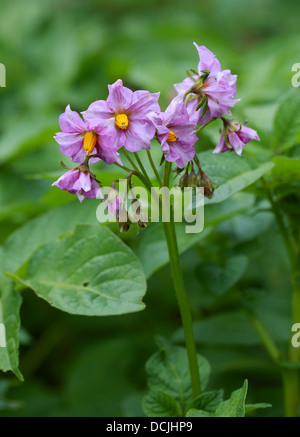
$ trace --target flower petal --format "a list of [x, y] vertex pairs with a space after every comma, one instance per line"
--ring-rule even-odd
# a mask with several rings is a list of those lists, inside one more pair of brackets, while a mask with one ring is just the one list
[[226, 144], [225, 141], [224, 133], [222, 133], [221, 137], [216, 147], [213, 152], [214, 154], [219, 153], [223, 153], [228, 150], [230, 150]]
[[73, 111], [70, 109], [70, 105], [69, 104], [66, 108], [64, 113], [59, 116], [59, 121], [60, 127], [63, 132], [70, 133], [77, 133], [84, 132], [86, 129], [86, 125], [77, 112]]
[[160, 107], [158, 103], [160, 93], [151, 94], [150, 92], [146, 91], [135, 91], [133, 95], [132, 103], [130, 107], [128, 107], [128, 112], [131, 113], [130, 118], [133, 119], [137, 118], [141, 118], [146, 115], [152, 111], [156, 112], [160, 112]]
[[246, 126], [242, 126], [241, 130], [238, 133], [239, 138], [245, 143], [250, 142], [248, 141], [255, 140], [260, 141], [260, 139], [256, 131]]
[[242, 153], [243, 148], [245, 145], [245, 144], [239, 137], [238, 133], [237, 133], [233, 131], [229, 130], [228, 135], [228, 141], [238, 155], [241, 155]]
[[110, 117], [114, 115], [113, 111], [111, 109], [105, 100], [97, 100], [91, 104], [87, 110], [82, 112], [82, 114], [85, 120], [88, 121], [95, 119], [105, 119]]
[[72, 159], [72, 161], [81, 164], [85, 158], [85, 154], [83, 146], [84, 139], [82, 133], [74, 133], [58, 132], [54, 138], [60, 146], [61, 152]]
[[167, 127], [168, 126], [171, 130], [172, 126], [181, 125], [185, 123], [189, 123], [190, 122], [188, 113], [186, 107], [185, 103], [182, 101], [178, 101], [178, 99], [174, 98], [169, 105], [166, 110], [164, 114], [164, 123]]
[[136, 152], [142, 149], [151, 149], [150, 143], [153, 138], [155, 134], [155, 127], [153, 123], [148, 119], [143, 119], [141, 120], [137, 120], [131, 121], [127, 130], [125, 131], [126, 139], [124, 146], [127, 150], [132, 152]]
[[123, 86], [123, 82], [119, 79], [113, 84], [108, 86], [109, 91], [109, 95], [107, 99], [107, 103], [111, 109], [115, 113], [120, 113], [124, 112], [129, 108], [132, 103], [133, 97], [133, 92], [128, 88]]

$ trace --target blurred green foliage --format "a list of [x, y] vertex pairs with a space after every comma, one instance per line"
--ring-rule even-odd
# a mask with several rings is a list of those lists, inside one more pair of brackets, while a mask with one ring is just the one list
[[[59, 166], [61, 155], [52, 135], [58, 130], [58, 116], [69, 103], [74, 110], [83, 111], [94, 99], [107, 97], [107, 85], [120, 78], [133, 89], [148, 89], [152, 92], [161, 91], [161, 107], [165, 108], [174, 91], [171, 85], [184, 79], [186, 68], [196, 68], [197, 58], [192, 42], [205, 45], [216, 53], [223, 66], [238, 74], [238, 97], [242, 99], [234, 114], [258, 129], [262, 141], [260, 146], [250, 143], [240, 164], [254, 169], [253, 161], [264, 161], [273, 146], [269, 135], [278, 105], [291, 90], [292, 65], [300, 60], [299, 22], [300, 3], [295, 0], [204, 1], [136, 0], [42, 0], [2, 0], [0, 6], [0, 62], [6, 66], [7, 87], [0, 90], [0, 243], [4, 243], [11, 234], [29, 220], [59, 206], [74, 202], [74, 197], [49, 185], [63, 172]], [[91, 416], [143, 415], [141, 401], [147, 389], [145, 363], [156, 350], [155, 334], [182, 341], [179, 317], [168, 266], [164, 266], [149, 279], [145, 311], [136, 314], [102, 318], [88, 318], [65, 314], [51, 307], [28, 290], [23, 295], [20, 367], [26, 382], [20, 383], [9, 375], [0, 375], [0, 415], [35, 416]], [[282, 349], [289, 339], [290, 284], [287, 257], [272, 216], [254, 196], [260, 193], [253, 189], [210, 209], [208, 219], [215, 228], [186, 251], [182, 258], [186, 283], [192, 304], [199, 352], [210, 361], [212, 368], [209, 390], [224, 387], [227, 399], [232, 390], [242, 386], [245, 379], [249, 380], [248, 403], [267, 401], [274, 407], [254, 414], [277, 416], [283, 412], [280, 375], [266, 354], [257, 335], [238, 305], [241, 296], [249, 298], [269, 331]], [[125, 241], [137, 251], [146, 267], [153, 260], [140, 243], [146, 236], [130, 233]], [[211, 149], [218, 137], [218, 130], [210, 129], [201, 150]], [[214, 281], [201, 281], [201, 276], [214, 272]], [[107, 169], [101, 180], [108, 181], [114, 177]], [[298, 146], [292, 150], [293, 157], [300, 157], [300, 150]], [[28, 241], [35, 238], [28, 223]], [[231, 281], [223, 273], [228, 268], [232, 270]], [[236, 262], [242, 263], [242, 271], [236, 271]], [[155, 263], [149, 266], [149, 273], [156, 270]], [[93, 213], [96, 205], [91, 201], [89, 207]]]

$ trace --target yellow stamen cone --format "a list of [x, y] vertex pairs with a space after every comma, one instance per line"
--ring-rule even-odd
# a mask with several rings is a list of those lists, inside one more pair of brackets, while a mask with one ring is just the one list
[[90, 155], [93, 151], [96, 145], [97, 141], [97, 137], [95, 133], [91, 131], [89, 132], [87, 132], [84, 137], [84, 149], [86, 153], [86, 154]]
[[178, 138], [177, 138], [176, 134], [172, 131], [170, 130], [168, 135], [167, 142], [173, 142], [177, 141]]
[[115, 123], [117, 127], [123, 130], [127, 129], [129, 122], [128, 118], [126, 114], [117, 114], [115, 118]]

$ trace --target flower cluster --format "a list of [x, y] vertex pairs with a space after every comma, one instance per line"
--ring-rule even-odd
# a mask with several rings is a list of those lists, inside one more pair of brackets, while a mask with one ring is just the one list
[[[202, 186], [206, 196], [211, 197], [213, 193], [213, 184], [201, 167], [195, 151], [195, 145], [198, 140], [197, 132], [207, 124], [218, 119], [223, 121], [223, 129], [220, 140], [213, 153], [222, 153], [226, 151], [234, 151], [241, 156], [244, 145], [252, 139], [259, 140], [256, 131], [224, 117], [231, 114], [230, 109], [239, 101], [236, 97], [236, 75], [232, 75], [230, 70], [222, 70], [220, 63], [214, 54], [205, 47], [194, 43], [199, 55], [198, 70], [188, 70], [188, 76], [182, 82], [174, 85], [177, 94], [163, 113], [158, 103], [159, 93], [151, 93], [145, 90], [133, 91], [123, 85], [122, 80], [118, 80], [113, 84], [108, 86], [108, 96], [106, 100], [98, 100], [93, 103], [80, 115], [67, 106], [64, 113], [59, 116], [60, 131], [54, 137], [60, 147], [61, 152], [72, 159], [78, 166], [64, 174], [53, 185], [77, 195], [81, 202], [84, 198], [103, 198], [100, 183], [90, 170], [90, 165], [101, 160], [110, 165], [115, 164], [124, 168], [119, 151], [123, 146], [128, 157], [127, 152], [136, 153], [143, 149], [149, 151], [151, 147], [151, 141], [155, 138], [160, 145], [164, 160], [176, 163], [179, 173], [186, 170], [179, 183], [180, 186]], [[105, 200], [109, 212], [118, 210], [120, 206], [119, 198], [111, 195]], [[194, 162], [198, 169], [198, 173], [194, 174]]]

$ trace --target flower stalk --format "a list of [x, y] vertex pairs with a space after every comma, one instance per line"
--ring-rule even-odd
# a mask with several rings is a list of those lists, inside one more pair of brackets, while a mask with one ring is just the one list
[[[179, 306], [184, 333], [188, 357], [192, 389], [194, 398], [201, 394], [201, 385], [198, 364], [197, 354], [192, 322], [192, 318], [189, 304], [184, 284], [180, 261], [177, 241], [174, 223], [174, 218], [172, 212], [171, 213], [170, 222], [163, 222], [164, 229], [168, 250], [173, 282]], [[169, 180], [171, 167], [171, 163], [167, 162], [166, 163], [163, 184], [164, 187], [169, 187]]]

